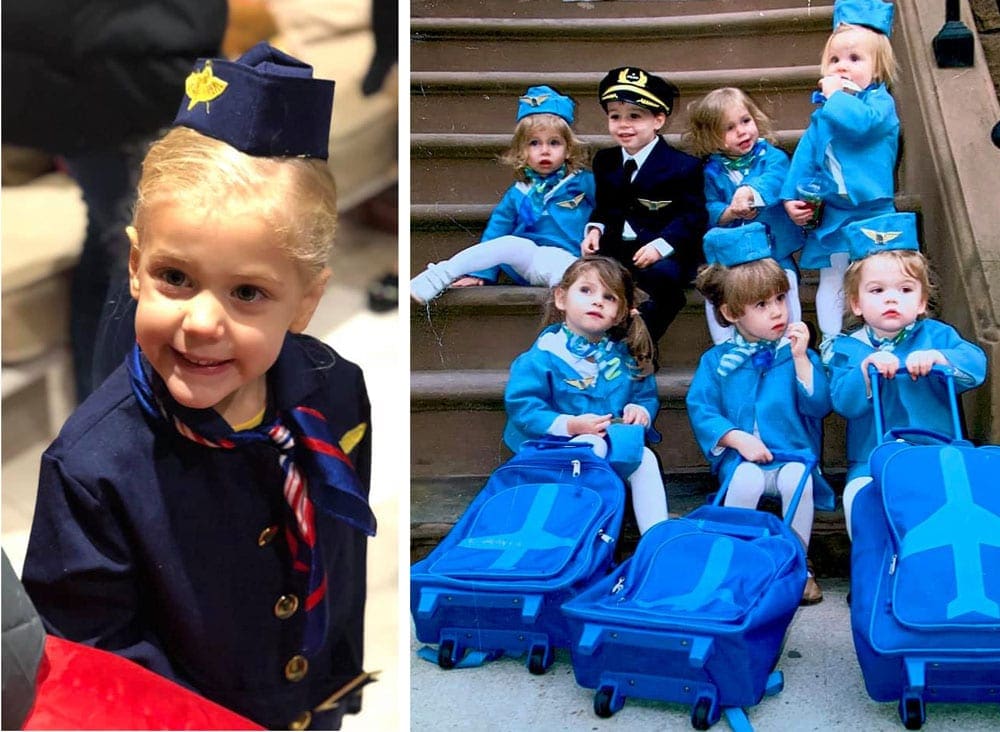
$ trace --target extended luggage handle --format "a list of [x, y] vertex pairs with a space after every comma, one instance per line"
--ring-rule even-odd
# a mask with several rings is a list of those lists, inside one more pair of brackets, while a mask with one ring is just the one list
[[962, 439], [962, 433], [956, 389], [954, 381], [955, 371], [953, 367], [937, 364], [932, 366], [931, 373], [942, 379], [945, 383], [947, 390], [950, 414], [952, 421], [953, 438], [934, 430], [916, 427], [894, 428], [886, 431], [881, 395], [881, 375], [873, 364], [868, 364], [868, 373], [871, 385], [875, 432], [885, 443], [910, 436], [925, 437], [939, 442], [946, 443]]
[[[777, 463], [803, 463], [805, 468], [790, 502], [784, 513], [783, 522], [790, 527], [808, 480], [818, 463], [817, 458], [808, 450], [777, 450], [772, 452], [772, 461], [766, 465], [773, 465]], [[721, 506], [732, 479], [732, 473], [729, 479], [716, 495], [712, 505]]]

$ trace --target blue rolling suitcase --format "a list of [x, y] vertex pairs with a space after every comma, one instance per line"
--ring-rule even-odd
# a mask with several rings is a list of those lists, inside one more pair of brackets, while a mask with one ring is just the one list
[[774, 455], [776, 462], [806, 462], [808, 467], [783, 521], [765, 511], [721, 506], [725, 491], [720, 491], [713, 504], [699, 507], [683, 518], [660, 522], [643, 535], [633, 556], [608, 577], [563, 606], [573, 632], [572, 659], [576, 681], [582, 686], [596, 689], [594, 708], [596, 715], [606, 718], [622, 707], [627, 696], [691, 704], [691, 724], [697, 729], [708, 729], [725, 712], [734, 729], [750, 729], [743, 707], [757, 704], [766, 693], [777, 693], [784, 684], [780, 673], [774, 671], [788, 627], [800, 603], [807, 575], [804, 547], [789, 525], [816, 459], [806, 454]]
[[559, 606], [607, 572], [613, 564], [613, 547], [619, 535], [624, 511], [625, 486], [606, 460], [596, 457], [588, 445], [563, 441], [529, 441], [506, 463], [497, 469], [443, 541], [427, 557], [411, 566], [411, 610], [419, 642], [438, 644], [437, 661], [442, 668], [471, 665], [502, 654], [526, 654], [529, 671], [541, 674], [551, 665], [554, 649], [569, 646], [568, 628]]
[[[868, 693], [875, 701], [897, 701], [901, 720], [908, 729], [919, 729], [926, 719], [926, 702], [1000, 702], [1000, 446], [975, 447], [963, 439], [954, 386], [950, 372], [934, 367], [947, 380], [955, 438], [918, 429], [891, 430], [869, 458], [874, 483], [857, 493], [852, 514], [852, 579], [851, 620], [855, 647]], [[878, 378], [872, 375], [877, 431], [883, 430]]]

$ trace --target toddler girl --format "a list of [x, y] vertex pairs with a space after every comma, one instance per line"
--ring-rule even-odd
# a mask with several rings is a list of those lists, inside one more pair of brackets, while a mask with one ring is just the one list
[[[547, 326], [531, 348], [514, 360], [504, 398], [508, 419], [504, 432], [505, 443], [516, 453], [524, 441], [552, 434], [590, 443], [600, 457], [608, 455], [608, 428], [614, 422], [643, 426], [647, 440], [657, 442], [661, 439], [652, 425], [659, 407], [656, 383], [652, 371], [652, 341], [642, 319], [634, 311], [639, 295], [627, 270], [616, 261], [605, 257], [587, 257], [571, 265], [555, 288], [547, 308]], [[656, 456], [648, 447], [643, 447], [640, 465], [625, 477], [631, 488], [633, 505], [640, 533], [667, 517], [666, 495]]]
[[[833, 409], [847, 419], [847, 445], [848, 473], [843, 499], [847, 533], [852, 536], [851, 507], [858, 492], [871, 482], [868, 458], [881, 439], [875, 432], [868, 367], [871, 363], [885, 379], [882, 403], [886, 427], [919, 427], [950, 435], [952, 431], [946, 387], [935, 379], [925, 379], [934, 363], [953, 367], [956, 387], [960, 393], [983, 383], [986, 372], [986, 356], [979, 347], [964, 340], [954, 328], [938, 320], [925, 318], [930, 291], [928, 263], [918, 250], [915, 213], [895, 213], [852, 224], [844, 230], [850, 239], [852, 264], [847, 269], [844, 287], [851, 312], [863, 321], [860, 329], [834, 339], [829, 363]], [[895, 378], [902, 367], [910, 378]]]
[[[779, 195], [789, 168], [788, 154], [774, 145], [770, 120], [746, 93], [736, 88], [727, 87], [714, 90], [689, 107], [689, 130], [687, 135], [694, 154], [705, 157], [705, 194], [709, 226], [736, 227], [751, 221], [761, 222], [768, 227], [771, 244], [771, 255], [785, 271], [789, 281], [789, 290], [785, 298], [791, 323], [801, 320], [797, 267], [791, 255], [803, 245], [802, 231], [789, 219]], [[732, 326], [723, 327], [719, 324], [710, 301], [706, 301], [706, 314], [713, 341], [717, 345], [732, 337]]]
[[[735, 229], [713, 228], [704, 239], [713, 263], [702, 268], [694, 284], [715, 307], [717, 316], [734, 326], [734, 338], [707, 351], [701, 358], [686, 398], [689, 417], [696, 439], [722, 485], [729, 484], [724, 504], [754, 508], [767, 489], [777, 490], [787, 508], [806, 466], [801, 463], [772, 464], [772, 451], [806, 451], [816, 456], [820, 455], [822, 419], [831, 411], [827, 378], [817, 355], [807, 349], [808, 332], [804, 322], [789, 322], [787, 302], [788, 278], [781, 266], [770, 257], [771, 246], [762, 224], [753, 223]], [[815, 505], [832, 510], [834, 496], [817, 469], [808, 479], [791, 525], [808, 549]], [[810, 571], [803, 595], [803, 605], [821, 601], [821, 591]]]
[[594, 180], [592, 174], [583, 168], [587, 157], [585, 148], [572, 131], [574, 102], [547, 86], [530, 87], [519, 101], [516, 126], [510, 147], [502, 160], [516, 169], [518, 181], [508, 189], [489, 219], [481, 243], [463, 250], [451, 258], [430, 266], [410, 282], [411, 298], [418, 303], [426, 303], [450, 286], [467, 286], [495, 282], [501, 269], [518, 284], [554, 286], [571, 263], [579, 257], [583, 231], [594, 205]]
[[797, 224], [808, 228], [800, 266], [821, 271], [816, 298], [817, 319], [822, 336], [821, 351], [828, 357], [830, 340], [841, 331], [844, 307], [843, 276], [849, 262], [848, 245], [842, 228], [850, 222], [894, 211], [894, 175], [900, 126], [893, 100], [887, 88], [894, 76], [896, 64], [889, 39], [894, 7], [880, 0], [840, 0], [834, 7], [834, 30], [826, 44], [821, 59], [820, 92], [814, 93], [814, 101], [821, 105], [813, 113], [809, 125], [795, 151], [781, 194], [789, 217]]

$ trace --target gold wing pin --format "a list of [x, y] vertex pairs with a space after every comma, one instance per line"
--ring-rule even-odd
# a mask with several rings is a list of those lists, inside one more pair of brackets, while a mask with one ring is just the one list
[[660, 201], [656, 201], [640, 198], [639, 197], [638, 202], [650, 211], [657, 211], [666, 207], [672, 203], [672, 200]]
[[190, 99], [187, 108], [190, 112], [198, 103], [205, 103], [207, 108], [209, 102], [220, 96], [228, 86], [228, 82], [213, 75], [211, 60], [207, 60], [202, 71], [190, 73], [185, 82], [185, 93]]
[[876, 231], [871, 229], [861, 228], [862, 233], [878, 245], [885, 245], [901, 235], [902, 231], [892, 231], [886, 232]]
[[542, 94], [544, 95], [532, 96], [527, 95], [520, 97], [520, 101], [525, 103], [532, 107], [539, 107], [550, 95], [548, 94]]
[[351, 452], [363, 438], [367, 429], [367, 423], [362, 422], [349, 430], [343, 435], [339, 442], [339, 446], [345, 454], [350, 454]]
[[574, 209], [578, 207], [585, 197], [585, 193], [581, 193], [573, 198], [568, 200], [559, 202], [556, 204], [557, 206], [569, 209]]
[[626, 68], [619, 73], [618, 82], [619, 84], [631, 83], [643, 88], [646, 86], [648, 79], [645, 73], [637, 69]]
[[578, 379], [565, 379], [564, 382], [571, 386], [581, 390], [584, 390], [591, 387], [597, 379], [594, 377], [585, 377]]

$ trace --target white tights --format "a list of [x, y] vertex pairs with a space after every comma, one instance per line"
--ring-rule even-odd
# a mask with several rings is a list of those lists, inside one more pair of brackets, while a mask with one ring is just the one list
[[853, 539], [851, 525], [852, 505], [857, 495], [862, 489], [871, 484], [872, 480], [870, 476], [861, 476], [851, 480], [846, 484], [843, 495], [843, 505], [846, 527], [849, 539]]
[[820, 276], [815, 301], [818, 325], [824, 342], [830, 340], [840, 333], [842, 329], [845, 304], [845, 295], [843, 289], [844, 275], [849, 264], [849, 255], [845, 252], [838, 252], [830, 256], [831, 267], [820, 269]]
[[[788, 508], [805, 468], [802, 463], [785, 463], [779, 468], [764, 467], [752, 462], [744, 461], [734, 470], [723, 505], [755, 508], [766, 487], [766, 472], [778, 471], [776, 487], [782, 496], [784, 510]], [[804, 546], [808, 548], [814, 516], [814, 507], [812, 478], [807, 476], [807, 482], [791, 524], [792, 528], [802, 541]]]
[[[632, 503], [640, 534], [644, 534], [653, 525], [668, 518], [666, 493], [655, 455], [649, 447], [644, 447], [642, 460], [638, 468], [626, 478], [632, 493]], [[571, 441], [589, 443], [597, 457], [605, 458], [608, 450], [607, 442], [601, 436], [585, 434], [574, 437]]]

